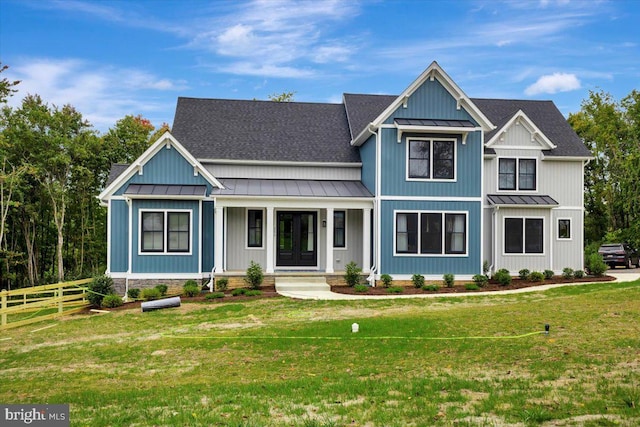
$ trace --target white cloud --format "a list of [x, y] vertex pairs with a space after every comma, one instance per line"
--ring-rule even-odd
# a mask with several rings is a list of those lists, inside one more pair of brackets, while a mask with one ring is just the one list
[[158, 94], [167, 91], [186, 89], [185, 81], [171, 81], [141, 70], [98, 65], [75, 59], [32, 58], [20, 60], [6, 72], [12, 81], [16, 79], [22, 82], [15, 88], [19, 91], [9, 99], [9, 105], [17, 108], [26, 94], [37, 94], [50, 105], [61, 107], [67, 104], [74, 106], [91, 123], [99, 130], [104, 131], [127, 114], [141, 114], [145, 116], [167, 109], [165, 103], [158, 100]]
[[553, 94], [559, 92], [566, 92], [578, 89], [582, 86], [575, 74], [561, 73], [552, 73], [554, 74], [541, 76], [536, 82], [525, 89], [525, 94], [530, 96], [545, 93]]

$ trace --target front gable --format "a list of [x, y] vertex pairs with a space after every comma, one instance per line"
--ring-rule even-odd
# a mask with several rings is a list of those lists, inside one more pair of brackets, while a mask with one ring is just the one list
[[556, 145], [550, 140], [522, 110], [519, 110], [502, 128], [498, 129], [490, 140], [486, 143], [486, 147], [492, 148], [513, 149], [550, 150], [555, 149]]

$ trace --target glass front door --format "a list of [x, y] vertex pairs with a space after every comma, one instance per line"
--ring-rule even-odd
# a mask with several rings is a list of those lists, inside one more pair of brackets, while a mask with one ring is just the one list
[[297, 267], [302, 266], [317, 266], [317, 212], [278, 212], [277, 231], [278, 238], [277, 243], [276, 265]]

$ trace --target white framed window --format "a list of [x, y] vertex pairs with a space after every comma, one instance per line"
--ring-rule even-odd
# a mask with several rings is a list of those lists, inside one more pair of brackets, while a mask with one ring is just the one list
[[335, 210], [334, 213], [334, 219], [333, 242], [334, 248], [346, 249], [346, 238], [347, 220], [346, 211], [342, 210]]
[[150, 210], [139, 210], [139, 255], [162, 255], [166, 254], [177, 255], [191, 255], [192, 227], [192, 210]]
[[544, 218], [540, 217], [504, 217], [504, 230], [503, 255], [517, 255], [521, 254], [528, 255], [540, 255], [544, 254]]
[[571, 218], [558, 218], [557, 239], [560, 240], [572, 240], [572, 233]]
[[394, 236], [394, 255], [443, 256], [466, 256], [468, 252], [468, 212], [444, 212], [422, 211], [396, 211], [394, 225], [395, 229]]
[[498, 191], [526, 191], [533, 192], [537, 191], [537, 158], [528, 158], [500, 157], [498, 160]]
[[246, 244], [248, 249], [259, 249], [263, 248], [264, 224], [264, 211], [261, 209], [247, 209], [247, 225], [246, 229], [247, 233]]
[[432, 137], [428, 138], [407, 138], [406, 151], [406, 180], [452, 181], [456, 181], [456, 163], [457, 147], [455, 138], [443, 138]]

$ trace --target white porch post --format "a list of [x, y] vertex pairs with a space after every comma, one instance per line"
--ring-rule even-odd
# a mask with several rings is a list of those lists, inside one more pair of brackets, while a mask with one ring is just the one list
[[334, 273], [333, 263], [334, 257], [334, 242], [333, 238], [334, 220], [334, 209], [330, 207], [326, 208], [326, 227], [325, 231], [326, 237], [326, 262], [325, 273]]
[[266, 207], [266, 273], [274, 273], [274, 241], [275, 229], [274, 222], [274, 207]]
[[214, 229], [215, 235], [214, 239], [215, 269], [215, 273], [222, 273], [224, 270], [224, 208], [216, 206], [215, 208], [214, 221]]
[[363, 273], [370, 273], [371, 261], [371, 208], [363, 208], [362, 211], [363, 219], [362, 223], [363, 225], [362, 229], [363, 243], [362, 261], [363, 265], [362, 268]]

